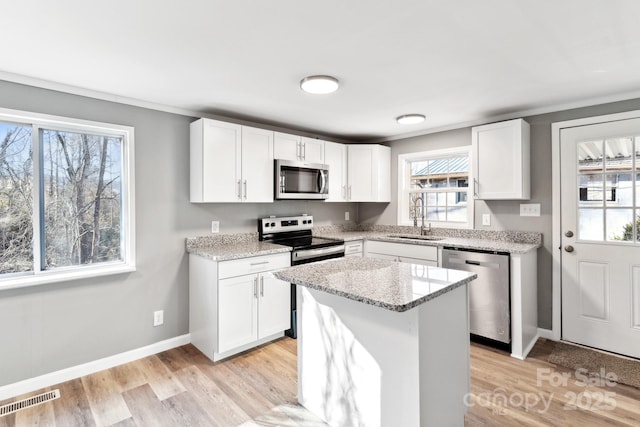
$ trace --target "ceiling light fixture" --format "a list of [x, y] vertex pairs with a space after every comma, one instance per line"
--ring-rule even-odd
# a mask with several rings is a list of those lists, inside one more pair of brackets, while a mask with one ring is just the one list
[[313, 76], [309, 76], [302, 79], [300, 83], [300, 88], [304, 91], [311, 94], [328, 94], [336, 91], [339, 87], [339, 83], [337, 79], [331, 76], [323, 75], [317, 75]]
[[419, 114], [406, 114], [408, 115], [403, 115], [396, 118], [396, 119], [399, 124], [406, 125], [415, 124], [423, 122], [426, 118], [425, 115]]

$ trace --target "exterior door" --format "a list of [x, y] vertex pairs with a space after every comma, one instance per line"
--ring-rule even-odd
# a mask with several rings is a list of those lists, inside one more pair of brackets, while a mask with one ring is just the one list
[[569, 341], [633, 357], [640, 358], [640, 119], [629, 119], [562, 129], [560, 135], [561, 228], [562, 236], [561, 276], [562, 286], [562, 339]]

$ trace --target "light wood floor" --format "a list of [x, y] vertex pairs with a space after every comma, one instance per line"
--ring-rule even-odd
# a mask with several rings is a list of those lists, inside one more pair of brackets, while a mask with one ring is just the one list
[[[111, 369], [58, 385], [47, 390], [60, 389], [62, 398], [0, 418], [0, 427], [41, 425], [56, 426], [114, 425], [123, 426], [318, 426], [325, 425], [296, 403], [296, 341], [285, 338], [221, 362], [212, 363], [190, 344]], [[513, 359], [503, 352], [472, 343], [471, 359], [472, 395], [469, 400], [471, 406], [466, 417], [466, 426], [640, 426], [640, 390], [622, 385], [612, 387], [580, 386], [570, 370], [554, 366], [546, 361], [554, 343], [541, 339], [526, 362]], [[566, 387], [555, 386], [560, 374], [572, 375]], [[20, 396], [0, 404], [22, 399], [27, 396]], [[537, 398], [551, 403], [547, 406]], [[571, 410], [572, 403], [579, 407]]]

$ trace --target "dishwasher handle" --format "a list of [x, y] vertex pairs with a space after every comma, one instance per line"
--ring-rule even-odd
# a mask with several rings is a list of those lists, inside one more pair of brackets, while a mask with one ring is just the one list
[[479, 261], [465, 260], [466, 265], [467, 264], [480, 266], [482, 264]]

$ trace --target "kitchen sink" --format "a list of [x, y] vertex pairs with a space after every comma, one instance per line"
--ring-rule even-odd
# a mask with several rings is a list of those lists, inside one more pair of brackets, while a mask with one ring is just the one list
[[439, 241], [444, 239], [444, 237], [434, 236], [411, 235], [400, 235], [397, 234], [393, 235], [389, 235], [386, 237], [395, 238], [412, 240], [433, 241]]

